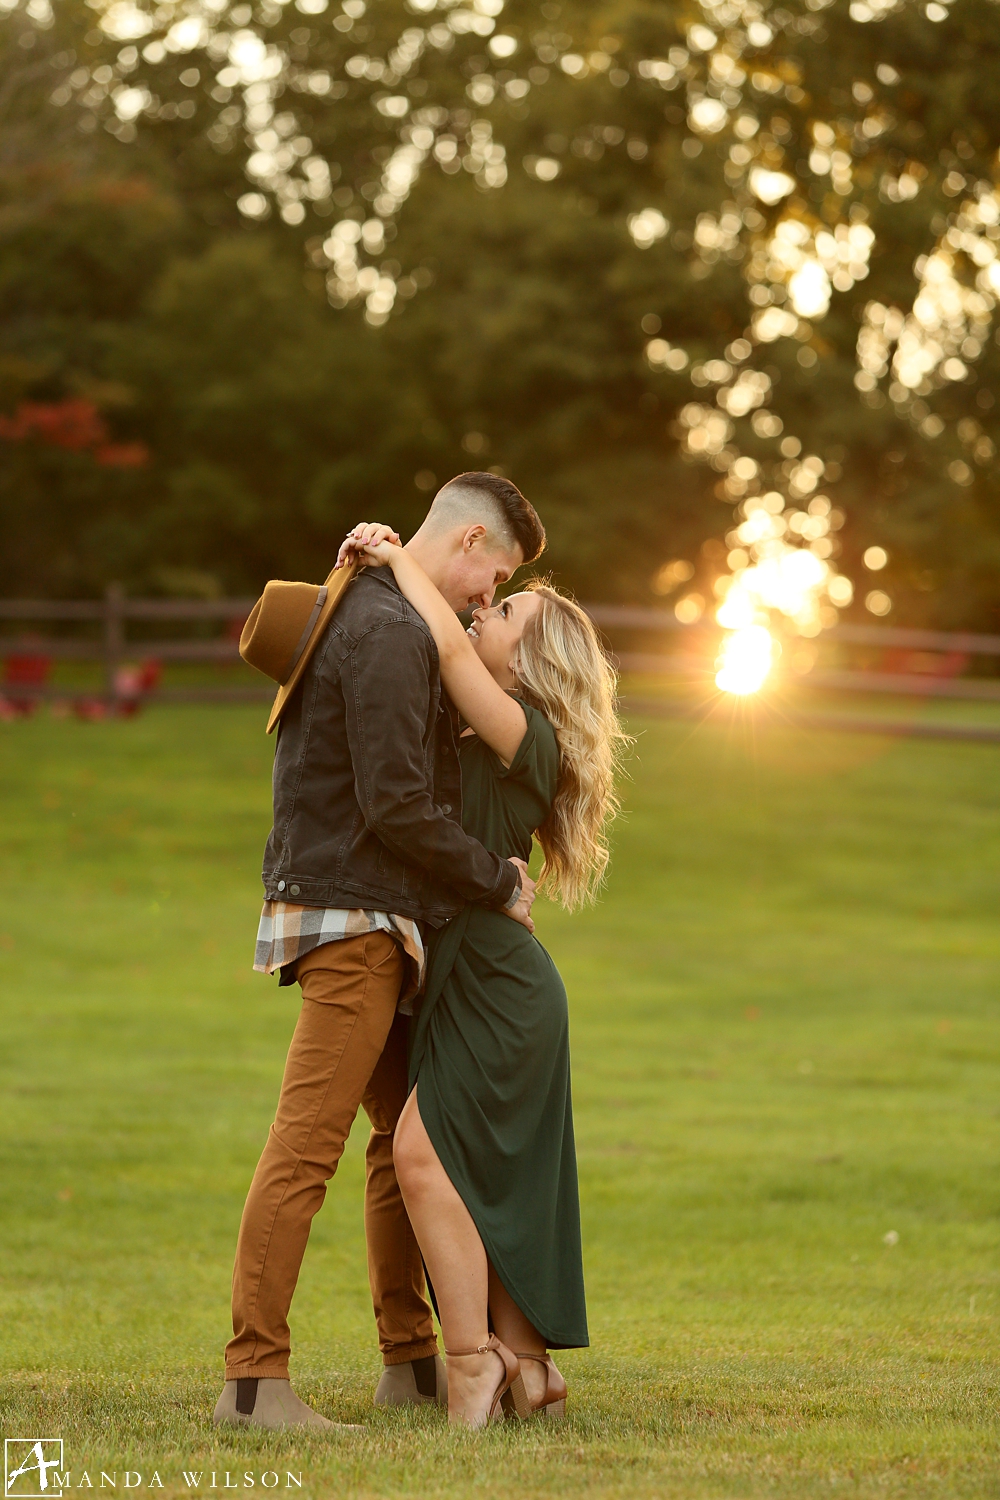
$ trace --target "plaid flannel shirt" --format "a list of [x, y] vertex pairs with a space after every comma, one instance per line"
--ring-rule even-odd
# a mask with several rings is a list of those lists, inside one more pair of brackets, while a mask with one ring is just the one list
[[386, 931], [398, 941], [408, 959], [408, 976], [400, 995], [399, 1008], [405, 1014], [412, 1014], [412, 1001], [422, 986], [425, 966], [425, 951], [418, 923], [414, 919], [379, 911], [315, 908], [279, 901], [264, 901], [257, 935], [254, 970], [268, 974], [281, 970], [281, 985], [294, 983], [291, 966], [305, 954], [324, 944], [376, 931]]

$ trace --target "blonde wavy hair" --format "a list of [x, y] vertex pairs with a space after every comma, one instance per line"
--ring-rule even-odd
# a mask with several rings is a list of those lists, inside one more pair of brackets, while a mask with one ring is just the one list
[[521, 696], [545, 715], [555, 731], [560, 753], [560, 770], [556, 795], [550, 813], [536, 833], [545, 858], [538, 884], [570, 910], [595, 900], [609, 860], [608, 827], [620, 808], [614, 785], [627, 737], [621, 728], [615, 708], [616, 678], [592, 621], [577, 603], [552, 587], [546, 580], [534, 579], [524, 587], [539, 598], [540, 606], [528, 623], [511, 661]]

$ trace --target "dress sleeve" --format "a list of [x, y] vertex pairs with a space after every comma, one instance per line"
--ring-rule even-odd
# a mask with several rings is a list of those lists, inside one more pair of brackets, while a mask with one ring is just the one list
[[519, 699], [527, 720], [526, 731], [509, 767], [505, 767], [495, 752], [491, 752], [494, 772], [498, 780], [512, 781], [526, 786], [549, 802], [555, 797], [559, 770], [559, 752], [555, 732], [543, 713]]

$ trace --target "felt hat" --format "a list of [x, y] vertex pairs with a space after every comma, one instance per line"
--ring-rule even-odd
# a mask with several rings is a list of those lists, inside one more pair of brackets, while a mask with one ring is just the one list
[[358, 570], [358, 563], [354, 560], [339, 570], [332, 570], [323, 586], [280, 580], [269, 581], [246, 622], [240, 640], [240, 655], [249, 664], [277, 682], [279, 687], [267, 724], [267, 734], [272, 732], [297, 685], [345, 589]]

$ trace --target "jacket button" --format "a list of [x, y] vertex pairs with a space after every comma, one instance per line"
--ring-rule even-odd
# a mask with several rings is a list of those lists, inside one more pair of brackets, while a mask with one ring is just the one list
[[283, 880], [278, 882], [277, 889], [279, 892], [284, 891], [285, 887], [285, 883]]
[[442, 804], [442, 811], [447, 815], [451, 814], [453, 809], [451, 804]]
[[293, 885], [289, 887], [289, 893], [294, 896], [298, 896], [300, 893], [300, 889], [298, 885]]

